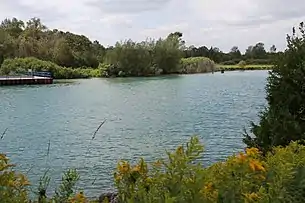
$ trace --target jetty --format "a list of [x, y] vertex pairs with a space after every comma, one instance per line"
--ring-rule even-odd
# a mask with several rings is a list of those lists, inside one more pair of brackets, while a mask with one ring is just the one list
[[31, 75], [12, 76], [0, 76], [0, 86], [9, 85], [30, 85], [47, 84], [51, 84], [53, 83], [53, 79], [50, 73], [46, 72], [37, 72], [33, 73], [32, 71]]

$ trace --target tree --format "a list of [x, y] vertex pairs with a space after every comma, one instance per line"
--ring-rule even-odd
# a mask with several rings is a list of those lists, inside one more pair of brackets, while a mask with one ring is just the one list
[[254, 47], [251, 45], [249, 46], [248, 47], [245, 52], [245, 56], [248, 58], [253, 58], [254, 56], [253, 51]]
[[259, 124], [252, 123], [251, 134], [253, 135], [245, 134], [244, 142], [250, 147], [257, 147], [265, 153], [273, 147], [276, 146], [286, 146], [292, 141], [305, 139], [305, 79], [305, 30], [304, 23], [301, 23], [299, 28], [301, 35], [298, 37], [294, 28], [293, 31], [292, 36], [287, 36], [288, 47], [284, 53], [277, 57], [274, 65], [274, 69], [270, 72], [266, 88], [267, 92], [267, 98], [268, 106], [260, 115], [260, 120]]
[[270, 48], [270, 53], [276, 53], [276, 49], [277, 50], [275, 45], [272, 45]]
[[14, 37], [17, 37], [23, 32], [25, 25], [23, 21], [19, 20], [16, 18], [12, 18], [12, 20], [8, 19], [6, 19], [1, 22], [0, 29], [2, 29], [6, 30], [7, 33]]
[[237, 46], [233, 46], [231, 49], [230, 53], [228, 53], [232, 56], [231, 57], [236, 59], [237, 58], [241, 58], [241, 53], [238, 47]]
[[266, 58], [266, 52], [264, 47], [264, 43], [260, 42], [258, 43], [254, 46], [252, 51], [253, 55], [254, 58], [257, 59], [261, 59]]
[[54, 48], [53, 56], [55, 63], [61, 66], [69, 66], [73, 63], [74, 59], [74, 58], [70, 49], [65, 39], [57, 40]]

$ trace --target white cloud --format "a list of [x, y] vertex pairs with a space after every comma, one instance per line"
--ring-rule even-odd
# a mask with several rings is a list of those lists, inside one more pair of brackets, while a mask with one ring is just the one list
[[190, 0], [186, 1], [178, 0], [70, 0], [17, 0], [13, 1], [9, 0], [0, 0], [0, 19], [15, 17], [26, 20], [32, 17], [39, 17], [50, 28], [56, 28], [77, 33], [86, 35], [93, 40], [98, 39], [102, 44], [111, 45], [117, 41], [126, 39], [143, 40], [148, 37], [158, 38], [167, 36], [171, 32], [179, 31], [184, 34], [184, 38], [187, 44], [213, 46], [217, 46], [222, 50], [227, 51], [234, 45], [239, 46], [241, 50], [245, 50], [247, 46], [259, 42], [264, 42], [267, 48], [273, 44], [282, 49], [286, 46], [285, 35], [291, 33], [291, 28], [303, 20], [305, 16], [304, 12], [305, 6], [302, 0], [293, 0], [293, 6], [291, 6], [292, 1], [276, 0], [233, 0], [229, 1], [225, 0], [216, 0], [212, 1], [204, 0]]

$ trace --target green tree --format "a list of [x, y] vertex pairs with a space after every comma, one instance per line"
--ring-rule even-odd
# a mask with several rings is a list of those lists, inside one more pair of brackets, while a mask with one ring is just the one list
[[300, 22], [300, 36], [296, 35], [295, 28], [291, 36], [287, 36], [288, 47], [285, 52], [278, 57], [275, 62], [274, 67], [268, 78], [268, 83], [266, 88], [267, 94], [268, 107], [261, 113], [259, 125], [252, 123], [251, 136], [247, 132], [243, 141], [250, 147], [257, 147], [263, 151], [266, 152], [275, 146], [285, 146], [294, 140], [303, 140], [305, 136], [305, 79], [305, 29], [304, 24]]
[[276, 53], [276, 49], [277, 50], [275, 45], [272, 45], [270, 48], [270, 53]]
[[238, 47], [237, 46], [233, 46], [231, 49], [230, 53], [229, 53], [233, 59], [236, 59], [241, 58], [241, 53]]

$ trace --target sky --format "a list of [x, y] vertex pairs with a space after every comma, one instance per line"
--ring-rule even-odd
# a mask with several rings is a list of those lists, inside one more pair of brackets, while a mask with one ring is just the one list
[[140, 41], [150, 38], [166, 37], [169, 33], [178, 31], [183, 33], [183, 38], [188, 46], [192, 45], [197, 46], [215, 46], [226, 52], [230, 50], [233, 46], [238, 46], [242, 52], [250, 45], [254, 45], [259, 42], [263, 42], [267, 51], [273, 43], [279, 51], [286, 48], [286, 35], [291, 34], [292, 26], [297, 26], [300, 22], [305, 20], [305, 5], [304, 0], [196, 0], [0, 0], [0, 19], [10, 18], [14, 17], [26, 21], [33, 17], [38, 17], [50, 29], [57, 29], [84, 35], [88, 37], [92, 40], [97, 40], [105, 46], [114, 45], [116, 41], [131, 39], [135, 41]]

